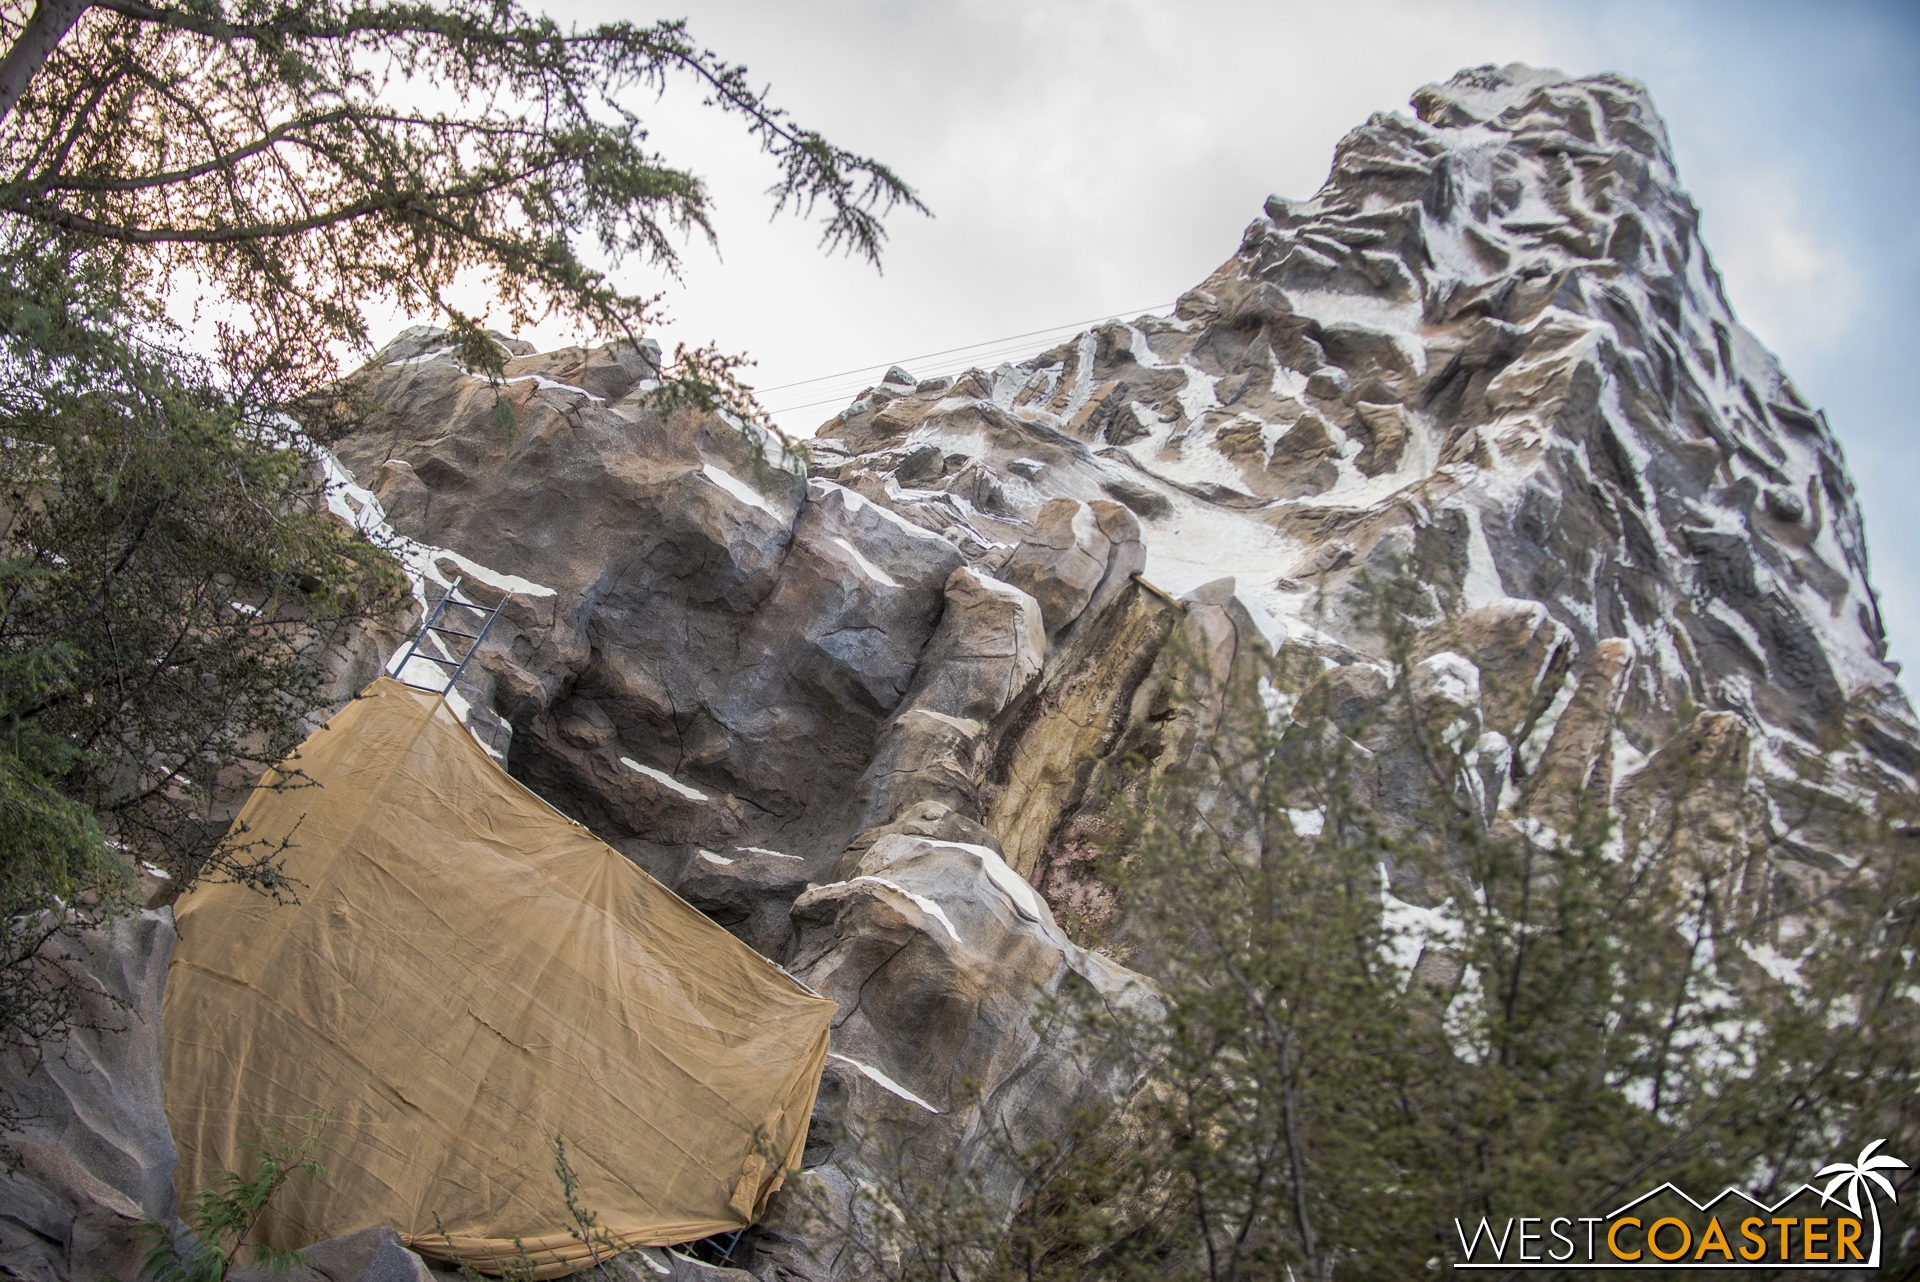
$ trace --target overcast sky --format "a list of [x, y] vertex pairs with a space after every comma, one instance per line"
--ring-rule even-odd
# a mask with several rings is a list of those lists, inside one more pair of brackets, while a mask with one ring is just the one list
[[[624, 285], [667, 289], [671, 320], [655, 336], [718, 344], [758, 360], [748, 380], [763, 389], [900, 360], [921, 378], [952, 368], [952, 358], [909, 357], [1051, 327], [1049, 333], [983, 353], [988, 364], [1037, 351], [1074, 322], [1165, 307], [1229, 256], [1268, 193], [1305, 198], [1322, 184], [1336, 140], [1376, 111], [1403, 111], [1413, 90], [1468, 66], [1519, 61], [1580, 75], [1614, 70], [1647, 82], [1669, 125], [1682, 178], [1703, 210], [1703, 232], [1740, 319], [1780, 356], [1808, 400], [1827, 409], [1857, 479], [1895, 658], [1920, 661], [1920, 460], [1906, 380], [1915, 367], [1920, 297], [1920, 4], [1908, 3], [1642, 0], [1558, 2], [1131, 0], [737, 0], [654, 10], [623, 0], [541, 5], [561, 20], [687, 18], [693, 37], [749, 71], [799, 123], [893, 166], [934, 212], [893, 216], [883, 271], [816, 252], [817, 227], [789, 217], [768, 223], [771, 166], [684, 84], [645, 111], [660, 151], [708, 178], [718, 214], [719, 254], [693, 243], [678, 284], [626, 273]], [[766, 392], [784, 427], [805, 435], [864, 384], [857, 377]]]

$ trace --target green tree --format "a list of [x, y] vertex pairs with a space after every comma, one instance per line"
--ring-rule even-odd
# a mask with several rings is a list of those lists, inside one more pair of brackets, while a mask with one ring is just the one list
[[147, 861], [184, 885], [210, 870], [285, 894], [276, 852], [241, 839], [223, 844], [224, 826], [253, 777], [293, 749], [301, 720], [328, 698], [325, 648], [356, 624], [391, 613], [407, 594], [384, 552], [329, 515], [306, 457], [287, 446], [289, 425], [270, 404], [232, 389], [213, 365], [167, 348], [157, 306], [119, 293], [103, 266], [41, 237], [42, 254], [0, 254], [0, 664], [0, 1048], [32, 1054], [75, 1014], [74, 976], [41, 948], [49, 934], [96, 926], [130, 903], [130, 857]]
[[[498, 370], [502, 357], [477, 320], [447, 303], [446, 291], [464, 271], [482, 271], [514, 324], [555, 312], [607, 337], [634, 337], [651, 318], [658, 298], [625, 291], [581, 256], [586, 241], [613, 265], [633, 257], [671, 276], [678, 265], [677, 232], [711, 233], [707, 192], [698, 177], [653, 153], [632, 101], [682, 74], [713, 108], [735, 116], [775, 162], [774, 209], [823, 213], [822, 244], [878, 262], [887, 208], [922, 205], [890, 170], [795, 124], [751, 87], [746, 72], [693, 43], [681, 22], [568, 29], [497, 0], [440, 3], [253, 0], [152, 5], [142, 0], [40, 0], [30, 12], [17, 0], [0, 6], [0, 210], [11, 223], [80, 247], [128, 292], [158, 296], [182, 280], [209, 287], [236, 312], [219, 334], [225, 368], [282, 396], [306, 390], [331, 369], [331, 343], [366, 344], [366, 304], [375, 300], [447, 316], [472, 367]], [[711, 391], [730, 366], [714, 355], [682, 354], [688, 387]], [[43, 251], [39, 241], [13, 245], [13, 253]]]
[[226, 1170], [217, 1170], [213, 1186], [200, 1188], [187, 1202], [182, 1218], [194, 1235], [194, 1240], [177, 1239], [171, 1226], [149, 1219], [145, 1225], [152, 1244], [144, 1260], [146, 1276], [157, 1282], [224, 1282], [244, 1251], [250, 1255], [249, 1263], [265, 1267], [272, 1276], [285, 1278], [303, 1258], [301, 1252], [278, 1250], [246, 1241], [270, 1201], [297, 1175], [309, 1182], [327, 1179], [331, 1173], [317, 1155], [327, 1114], [321, 1112], [308, 1115], [305, 1128], [297, 1137], [278, 1122], [268, 1127], [258, 1144], [245, 1146], [256, 1155], [253, 1170], [245, 1175]]
[[[1139, 1097], [1106, 1117], [1063, 1119], [1057, 1142], [1021, 1155], [1038, 1191], [1018, 1209], [991, 1205], [973, 1172], [900, 1170], [869, 1144], [875, 1213], [832, 1222], [899, 1280], [960, 1273], [976, 1279], [1406, 1279], [1446, 1269], [1461, 1252], [1453, 1223], [1536, 1215], [1600, 1216], [1668, 1179], [1705, 1197], [1731, 1184], [1770, 1200], [1790, 1191], [1835, 1154], [1881, 1137], [1903, 1154], [1920, 1138], [1912, 1103], [1920, 1086], [1919, 873], [1902, 853], [1906, 799], [1890, 793], [1880, 813], [1851, 815], [1852, 867], [1831, 869], [1802, 899], [1752, 911], [1732, 835], [1743, 823], [1745, 742], [1733, 717], [1701, 715], [1620, 788], [1587, 773], [1587, 762], [1536, 760], [1517, 800], [1511, 759], [1473, 711], [1512, 704], [1447, 648], [1448, 621], [1425, 618], [1417, 585], [1371, 585], [1355, 608], [1382, 642], [1375, 660], [1331, 672], [1304, 646], [1243, 659], [1222, 675], [1174, 639], [1169, 685], [1184, 690], [1161, 723], [1169, 743], [1210, 724], [1195, 757], [1164, 771], [1151, 747], [1111, 775], [1107, 802], [1125, 817], [1125, 944], [1165, 997], [1165, 1019], [1119, 1026], [1103, 1011], [1082, 1012], [1083, 1035], [1154, 1067]], [[1558, 716], [1611, 730], [1611, 707], [1589, 687]], [[1790, 922], [1804, 948], [1789, 966], [1770, 945]], [[1906, 1226], [1888, 1221], [1885, 1241], [1898, 1245]]]
[[[330, 514], [312, 450], [353, 425], [353, 399], [326, 389], [338, 345], [368, 347], [366, 309], [377, 302], [444, 317], [471, 369], [498, 372], [503, 349], [446, 297], [463, 273], [482, 274], [513, 323], [555, 313], [604, 338], [634, 339], [658, 300], [620, 285], [583, 255], [674, 273], [681, 234], [711, 232], [701, 181], [652, 152], [632, 103], [679, 73], [715, 108], [735, 116], [775, 162], [774, 207], [824, 215], [823, 245], [877, 261], [886, 209], [920, 204], [893, 173], [792, 123], [733, 67], [693, 44], [680, 23], [565, 30], [510, 3], [143, 3], [0, 3], [0, 595], [0, 914], [0, 1045], [33, 1050], [71, 1018], [67, 975], [37, 950], [44, 933], [96, 924], [127, 902], [127, 859], [147, 859], [185, 885], [210, 872], [289, 894], [276, 854], [225, 830], [234, 804], [328, 698], [326, 650], [362, 624], [392, 617], [406, 597], [388, 552]], [[731, 356], [680, 351], [662, 392], [754, 412]], [[212, 353], [195, 354], [170, 316], [188, 301], [216, 321]]]
[[[1494, 792], [1510, 777], [1463, 700], [1434, 678], [1465, 667], [1428, 664], [1445, 621], [1420, 629], [1417, 588], [1373, 585], [1357, 607], [1383, 640], [1376, 690], [1323, 675], [1316, 655], [1267, 656], [1238, 668], [1198, 767], [1135, 786], [1129, 895], [1146, 944], [1136, 959], [1162, 983], [1170, 1014], [1158, 1034], [1161, 1145], [1142, 1145], [1130, 1178], [1136, 1191], [1172, 1172], [1150, 1224], [1154, 1255], [1110, 1249], [1091, 1276], [1127, 1276], [1130, 1260], [1154, 1276], [1407, 1278], [1442, 1266], [1458, 1252], [1452, 1221], [1548, 1213], [1599, 1215], [1666, 1179], [1708, 1194], [1730, 1184], [1775, 1198], [1808, 1177], [1834, 1144], [1893, 1135], [1904, 1149], [1917, 1137], [1910, 1103], [1920, 1082], [1920, 1007], [1914, 1003], [1916, 872], [1899, 851], [1905, 800], [1890, 794], [1880, 814], [1853, 816], [1855, 867], [1833, 870], [1808, 900], [1749, 912], [1728, 854], [1745, 753], [1731, 718], [1701, 717], [1616, 794], [1574, 771], [1502, 809]], [[1807, 946], [1784, 981], [1757, 964], [1785, 913], [1800, 923]], [[1578, 704], [1562, 716], [1611, 715]]]

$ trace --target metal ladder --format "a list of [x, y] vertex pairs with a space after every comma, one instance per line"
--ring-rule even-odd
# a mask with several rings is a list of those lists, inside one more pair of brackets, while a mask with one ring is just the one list
[[[503, 593], [499, 603], [490, 610], [468, 600], [455, 600], [464, 576], [458, 576], [411, 639], [402, 658], [391, 670], [394, 678], [413, 688], [433, 691], [443, 696], [452, 690], [503, 609], [510, 595]], [[445, 684], [437, 688], [408, 681], [403, 676], [408, 664], [416, 657], [452, 669]], [[469, 640], [471, 644], [463, 656], [456, 660], [420, 651], [419, 646], [429, 633]], [[450, 603], [478, 614], [485, 614], [485, 621], [477, 634], [438, 625], [437, 621]]]

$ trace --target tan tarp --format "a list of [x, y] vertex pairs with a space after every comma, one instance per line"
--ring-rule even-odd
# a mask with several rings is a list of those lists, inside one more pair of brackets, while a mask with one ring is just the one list
[[257, 790], [240, 816], [248, 840], [292, 838], [285, 869], [303, 885], [296, 908], [234, 886], [204, 886], [182, 900], [164, 1007], [167, 1113], [181, 1155], [176, 1185], [184, 1199], [222, 1168], [247, 1170], [263, 1126], [326, 1109], [329, 1181], [291, 1185], [270, 1209], [254, 1239], [287, 1248], [389, 1223], [418, 1251], [447, 1258], [451, 1249], [491, 1272], [515, 1258], [517, 1236], [544, 1278], [573, 1271], [588, 1255], [570, 1233], [552, 1146], [563, 1135], [583, 1206], [623, 1245], [671, 1245], [749, 1224], [799, 1156], [827, 1049], [833, 1003], [813, 995], [509, 777], [479, 747], [440, 697], [382, 679], [307, 740], [291, 765], [321, 786]]

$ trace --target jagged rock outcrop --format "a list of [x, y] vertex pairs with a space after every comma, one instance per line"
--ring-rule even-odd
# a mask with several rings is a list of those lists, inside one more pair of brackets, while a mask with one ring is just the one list
[[[426, 606], [463, 574], [461, 593], [484, 607], [508, 599], [459, 694], [511, 771], [679, 890], [689, 901], [841, 1005], [823, 1098], [850, 1106], [846, 1118], [821, 1117], [810, 1181], [829, 1205], [867, 1175], [878, 1150], [925, 1164], [955, 1145], [995, 1169], [989, 1183], [1010, 1207], [1025, 1193], [993, 1137], [1029, 1135], [1083, 1101], [1125, 1096], [1131, 1079], [1083, 1054], [1060, 1028], [1045, 1037], [1031, 1025], [1042, 1002], [1064, 997], [1138, 1007], [1154, 1000], [1140, 977], [1071, 941], [980, 820], [982, 779], [998, 725], [1039, 681], [1050, 646], [1071, 646], [1080, 622], [1129, 594], [1144, 554], [1137, 520], [1116, 502], [1059, 500], [1030, 539], [1004, 544], [927, 528], [856, 488], [809, 477], [778, 441], [715, 416], [653, 412], [642, 379], [601, 399], [577, 386], [506, 384], [524, 430], [495, 432], [485, 385], [413, 335], [382, 355], [357, 389], [380, 409], [369, 429], [341, 445], [339, 459], [370, 484], [347, 488], [355, 513], [385, 521], [406, 540]], [[808, 1276], [839, 1257], [781, 1220], [761, 1234], [764, 1255]]]
[[[958, 1146], [1010, 1210], [1027, 1191], [986, 1138], [1037, 1134], [1079, 1100], [1123, 1098], [1135, 1083], [1031, 1022], [1043, 992], [1150, 1010], [1152, 993], [1130, 970], [1127, 908], [1113, 874], [1128, 852], [1106, 785], [1191, 764], [1226, 711], [1224, 688], [1272, 653], [1284, 661], [1267, 706], [1302, 733], [1353, 737], [1356, 793], [1389, 832], [1417, 827], [1425, 781], [1414, 744], [1369, 712], [1412, 704], [1472, 751], [1464, 798], [1496, 829], [1570, 823], [1576, 798], [1601, 798], [1629, 828], [1690, 806], [1730, 870], [1739, 912], [1770, 912], [1806, 902], [1881, 800], [1915, 796], [1920, 733], [1886, 656], [1853, 489], [1831, 429], [1728, 308], [1650, 98], [1631, 80], [1489, 66], [1416, 93], [1416, 116], [1378, 115], [1341, 142], [1328, 183], [1308, 201], [1269, 200], [1233, 255], [1167, 316], [1099, 327], [1023, 362], [920, 382], [896, 367], [798, 449], [723, 416], [655, 408], [656, 352], [644, 345], [538, 354], [516, 349], [500, 387], [459, 367], [432, 330], [404, 334], [353, 380], [373, 417], [339, 448], [341, 515], [401, 534], [425, 609], [458, 577], [469, 600], [507, 606], [453, 697], [513, 773], [842, 1008], [806, 1166], [829, 1210], [892, 1162], [925, 1165]], [[857, 1277], [864, 1264], [786, 1199], [757, 1240], [760, 1277]], [[1379, 622], [1348, 604], [1360, 575], [1412, 580], [1399, 625], [1414, 634], [1404, 681], [1389, 663]]]
[[849, 850], [837, 869], [839, 880], [807, 890], [793, 905], [793, 973], [840, 1005], [803, 1185], [788, 1195], [756, 1239], [762, 1277], [859, 1276], [867, 1260], [820, 1224], [858, 1223], [854, 1189], [865, 1181], [896, 1189], [939, 1174], [951, 1155], [972, 1172], [986, 1198], [1011, 1210], [1031, 1191], [1015, 1156], [1043, 1140], [1074, 1110], [1125, 1098], [1135, 1083], [1127, 1067], [1085, 1053], [1064, 1013], [1036, 1022], [1036, 998], [1099, 1003], [1121, 1010], [1151, 1010], [1153, 998], [1136, 974], [1069, 941], [1038, 894], [990, 847], [935, 835], [952, 812], [927, 803], [866, 847]]
[[234, 1269], [227, 1275], [231, 1282], [430, 1282], [431, 1274], [423, 1258], [404, 1246], [396, 1230], [380, 1225], [334, 1238], [301, 1249], [305, 1258], [280, 1275], [265, 1265], [249, 1265]]
[[[876, 388], [823, 427], [813, 453], [824, 473], [913, 513], [963, 501], [982, 540], [1026, 540], [1062, 499], [1117, 498], [1142, 518], [1148, 580], [1177, 594], [1228, 571], [1250, 623], [1235, 634], [1333, 667], [1320, 681], [1356, 692], [1383, 679], [1380, 638], [1341, 608], [1354, 577], [1409, 571], [1424, 589], [1422, 655], [1463, 654], [1479, 674], [1488, 807], [1548, 816], [1581, 784], [1635, 798], [1632, 780], [1667, 748], [1724, 723], [1744, 727], [1723, 777], [1756, 817], [1733, 842], [1791, 900], [1812, 868], [1845, 855], [1847, 824], [1913, 784], [1913, 717], [1888, 665], [1852, 485], [1830, 428], [1729, 310], [1650, 99], [1634, 81], [1481, 67], [1415, 94], [1416, 118], [1379, 115], [1341, 141], [1328, 184], [1309, 201], [1270, 200], [1229, 260], [1166, 317], [1100, 327], [1026, 361], [936, 384]], [[1036, 816], [1029, 799], [1049, 738], [1078, 772], [1128, 738], [1114, 726], [1092, 736], [1078, 714], [1000, 743], [985, 787], [996, 795], [990, 824], [1048, 831], [1041, 850], [1013, 854], [1059, 908], [1085, 910], [1107, 894], [1091, 867], [1118, 856], [1070, 785]], [[1100, 653], [1077, 680], [1116, 679], [1154, 645]], [[1064, 669], [1049, 664], [1054, 705], [1065, 712]], [[938, 476], [909, 466], [939, 451]]]
[[[650, 410], [645, 352], [523, 355], [509, 368], [513, 432], [491, 428], [492, 390], [416, 337], [360, 376], [378, 419], [340, 452], [398, 530], [518, 594], [508, 627], [488, 642], [467, 699], [511, 724], [510, 768], [843, 1007], [826, 1091], [848, 1114], [822, 1121], [808, 1160], [829, 1204], [888, 1160], [919, 1160], [1128, 1082], [1086, 1081], [1028, 1028], [1034, 989], [1076, 985], [1114, 1003], [1152, 999], [1088, 943], [1125, 957], [1131, 945], [1114, 871], [1126, 858], [1125, 832], [1101, 797], [1116, 773], [1191, 765], [1224, 711], [1224, 688], [1268, 652], [1287, 661], [1272, 709], [1319, 708], [1360, 739], [1356, 793], [1389, 831], [1418, 826], [1427, 779], [1415, 746], [1369, 713], [1405, 700], [1472, 746], [1471, 799], [1493, 825], [1572, 823], [1575, 798], [1607, 797], [1629, 825], [1679, 803], [1710, 810], [1747, 905], [1800, 902], [1879, 796], [1912, 794], [1920, 736], [1887, 663], [1852, 486], [1829, 427], [1728, 309], [1648, 95], [1633, 81], [1480, 68], [1415, 94], [1416, 118], [1378, 115], [1341, 142], [1327, 185], [1309, 201], [1270, 200], [1233, 255], [1168, 316], [1100, 327], [1021, 363], [920, 382], [898, 368], [819, 430], [802, 459], [729, 420]], [[1397, 685], [1377, 624], [1345, 605], [1360, 574], [1417, 583], [1403, 622], [1417, 633], [1406, 685]], [[833, 1277], [861, 1266], [789, 1216], [761, 1234], [765, 1276]], [[1672, 800], [1705, 761], [1717, 765], [1711, 796]], [[970, 1076], [982, 1089], [956, 1110], [955, 1083]]]
[[31, 1056], [14, 1051], [0, 1057], [0, 1084], [24, 1120], [21, 1131], [5, 1137], [19, 1164], [0, 1174], [0, 1276], [46, 1282], [65, 1279], [136, 1278], [150, 1243], [144, 1228], [148, 1217], [168, 1223], [175, 1211], [173, 1180], [177, 1154], [162, 1108], [161, 1035], [162, 983], [175, 940], [171, 911], [163, 908], [120, 920], [107, 928], [49, 940], [45, 954], [65, 964], [79, 997], [74, 1029], [63, 1041]]

